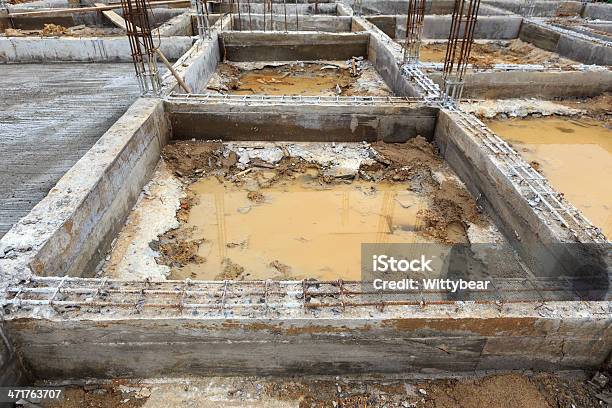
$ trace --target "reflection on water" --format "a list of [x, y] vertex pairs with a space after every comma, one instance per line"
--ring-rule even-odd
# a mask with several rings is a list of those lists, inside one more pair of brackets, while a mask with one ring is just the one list
[[564, 194], [569, 201], [581, 210], [588, 219], [601, 229], [608, 238], [612, 237], [612, 141], [612, 130], [603, 127], [599, 122], [589, 119], [549, 118], [497, 120], [488, 123], [489, 127], [510, 143], [529, 161], [544, 174], [555, 188]]

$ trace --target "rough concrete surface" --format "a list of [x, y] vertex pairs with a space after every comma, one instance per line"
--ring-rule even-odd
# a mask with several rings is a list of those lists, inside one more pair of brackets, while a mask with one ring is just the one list
[[[29, 374], [36, 380], [64, 380], [170, 377], [189, 375], [301, 375], [357, 373], [435, 375], [507, 370], [594, 370], [610, 362], [612, 319], [609, 296], [592, 301], [549, 298], [531, 302], [498, 297], [482, 302], [457, 300], [450, 295], [385, 305], [371, 292], [344, 292], [347, 282], [275, 281], [170, 281], [90, 279], [107, 254], [157, 164], [161, 150], [170, 139], [326, 140], [378, 140], [401, 142], [420, 134], [435, 142], [446, 160], [470, 191], [480, 211], [488, 212], [518, 254], [513, 265], [530, 274], [529, 285], [545, 274], [536, 267], [557, 253], [553, 244], [600, 239], [590, 222], [575, 221], [569, 228], [516, 175], [516, 168], [532, 169], [465, 110], [441, 104], [439, 89], [419, 67], [402, 66], [402, 47], [388, 36], [404, 23], [394, 15], [379, 29], [362, 17], [351, 17], [349, 34], [345, 17], [335, 27], [330, 16], [309, 18], [307, 29], [322, 28], [341, 32], [218, 32], [221, 21], [227, 29], [231, 15], [219, 19], [209, 39], [197, 41], [192, 37], [173, 37], [165, 43], [174, 54], [177, 70], [195, 91], [200, 93], [224, 55], [234, 60], [347, 59], [360, 54], [370, 60], [396, 97], [378, 101], [332, 100], [303, 103], [193, 96], [189, 98], [140, 98], [127, 109], [138, 93], [131, 65], [3, 65], [0, 124], [0, 179], [9, 181], [0, 187], [0, 227], [6, 228], [50, 192], [0, 240], [0, 302], [11, 299], [0, 311], [0, 385], [9, 384]], [[514, 38], [522, 24], [521, 39], [586, 63], [608, 61], [610, 46], [575, 32], [560, 31], [493, 7], [484, 7], [478, 35]], [[71, 59], [130, 60], [126, 40], [29, 39], [0, 38], [0, 59], [37, 61]], [[453, 1], [427, 2], [428, 18], [433, 36], [444, 36]], [[364, 10], [389, 13], [407, 9], [405, 0], [368, 0]], [[563, 7], [536, 2], [543, 13], [582, 12], [582, 4], [570, 1]], [[554, 79], [506, 75], [502, 87], [517, 90], [511, 81], [533, 80], [533, 87]], [[172, 225], [160, 221], [137, 246], [146, 250], [148, 241]], [[176, 200], [154, 205], [157, 212], [176, 212]], [[530, 112], [533, 107], [520, 104], [491, 109]], [[189, 15], [176, 17], [177, 30], [189, 29]], [[343, 17], [353, 14], [347, 5], [329, 5]], [[166, 75], [164, 95], [176, 88], [176, 80]], [[312, 3], [297, 7], [310, 13]], [[577, 218], [580, 214], [559, 196]], [[557, 197], [557, 193], [546, 188], [545, 195]], [[606, 12], [592, 9], [590, 16]]]
[[2, 68], [0, 99], [0, 196], [0, 236], [4, 235], [11, 225], [28, 212], [55, 184], [59, 179], [99, 138], [124, 112], [139, 94], [131, 64], [54, 64], [50, 65], [7, 65]]

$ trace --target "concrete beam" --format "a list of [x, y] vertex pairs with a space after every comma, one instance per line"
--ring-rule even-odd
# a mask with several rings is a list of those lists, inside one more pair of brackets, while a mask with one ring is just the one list
[[[583, 3], [579, 1], [558, 1], [540, 0], [538, 1], [534, 1], [534, 6], [533, 15], [540, 17], [571, 16], [579, 16], [582, 11]], [[525, 15], [525, 2], [514, 0], [486, 0], [483, 2], [487, 5], [491, 5], [502, 8], [521, 15]]]
[[[351, 31], [351, 16], [342, 17], [325, 15], [304, 15], [299, 17], [297, 28], [301, 31], [311, 31], [335, 33]], [[239, 30], [241, 26], [243, 30], [263, 30], [264, 26], [264, 18], [263, 14], [251, 14], [251, 16], [243, 14], [239, 20], [238, 15], [234, 15], [234, 28]], [[271, 22], [270, 16], [266, 15], [265, 20], [266, 30], [283, 32], [281, 31], [285, 31], [285, 22], [284, 15], [274, 15]], [[287, 15], [287, 30], [291, 32], [296, 30], [296, 20], [294, 15]]]
[[565, 30], [557, 30], [544, 24], [536, 24], [535, 22], [525, 21], [521, 27], [519, 38], [524, 41], [529, 42], [540, 48], [548, 51], [555, 52], [562, 56], [585, 64], [612, 65], [612, 47], [608, 46], [602, 42], [591, 41], [573, 34], [569, 31]]
[[419, 103], [379, 104], [367, 106], [337, 104], [305, 105], [296, 104], [260, 105], [248, 104], [248, 106], [235, 104], [192, 102], [186, 100], [166, 102], [166, 108], [172, 128], [173, 138], [187, 140], [194, 138], [204, 140], [212, 139], [233, 140], [297, 141], [349, 141], [353, 142], [382, 140], [390, 142], [403, 142], [418, 135], [431, 139], [434, 131], [437, 109]]
[[294, 33], [272, 32], [234, 32], [220, 32], [220, 48], [224, 53], [223, 58], [235, 62], [248, 61], [282, 61], [305, 60], [339, 60], [348, 59], [354, 56], [367, 56], [367, 49], [369, 38], [368, 33], [323, 33], [301, 32]]
[[417, 88], [401, 74], [401, 62], [403, 58], [403, 52], [401, 46], [387, 36], [379, 29], [375, 25], [363, 18], [354, 16], [353, 19], [352, 30], [366, 31], [370, 33], [370, 39], [368, 47], [368, 58], [374, 65], [378, 72], [396, 96], [422, 97]]
[[[474, 35], [475, 39], [513, 39], [518, 37], [522, 19], [520, 16], [479, 16], [475, 29]], [[403, 39], [406, 35], [406, 16], [402, 15], [381, 15], [379, 16], [368, 16], [367, 19], [373, 23], [391, 38]], [[447, 39], [449, 34], [452, 17], [449, 15], [426, 15], [424, 21], [423, 38], [428, 39]]]
[[197, 27], [194, 31], [192, 23], [192, 16], [190, 12], [187, 12], [182, 14], [175, 16], [161, 25], [154, 33], [157, 32], [163, 37], [176, 36], [192, 36], [195, 32], [197, 35]]
[[[27, 373], [23, 366], [19, 356], [16, 352], [13, 343], [3, 322], [0, 325], [0, 386], [5, 387], [20, 385], [24, 385], [30, 381]], [[13, 405], [11, 404], [4, 404], [0, 401], [0, 407], [8, 407]], [[4, 312], [0, 311], [0, 316], [2, 316]]]
[[584, 9], [582, 13], [582, 17], [595, 20], [601, 20], [612, 21], [612, 4], [606, 3], [587, 3], [584, 5]]
[[[458, 111], [440, 109], [434, 137], [444, 158], [459, 176], [473, 196], [478, 197], [480, 205], [486, 210], [515, 249], [524, 263], [535, 276], [542, 277], [572, 276], [584, 278], [584, 264], [602, 266], [601, 275], [599, 269], [592, 269], [596, 279], [603, 279], [602, 286], [607, 285], [607, 271], [612, 261], [607, 245], [588, 244], [584, 237], [577, 239], [569, 228], [558, 221], [553, 214], [544, 209], [536, 210], [527, 197], [533, 195], [531, 189], [511, 176], [516, 172], [506, 164], [503, 156], [497, 155], [488, 149], [479, 136], [484, 125], [467, 124]], [[514, 153], [513, 163], [525, 163], [521, 157]], [[585, 242], [584, 246], [577, 242]], [[602, 288], [605, 292], [607, 286]]]
[[[131, 62], [132, 58], [128, 39], [124, 37], [104, 37], [78, 38], [62, 37], [58, 38], [52, 37], [0, 37], [0, 63], [66, 62]], [[192, 45], [192, 37], [164, 37], [161, 42], [161, 50], [168, 59], [175, 60], [184, 54]]]
[[[492, 99], [503, 98], [530, 97], [549, 99], [560, 97], [593, 97], [612, 90], [612, 72], [606, 69], [601, 70], [569, 71], [522, 71], [518, 70], [506, 71], [468, 71], [465, 77], [465, 84], [463, 96], [467, 98], [479, 98]], [[443, 85], [442, 72], [429, 72], [428, 76], [439, 86]]]
[[0, 263], [1, 283], [6, 284], [15, 279], [24, 279], [32, 273], [41, 276], [92, 276], [126, 218], [158, 160], [159, 154], [169, 135], [169, 130], [160, 100], [140, 98], [61, 179], [43, 200], [39, 202], [29, 214], [18, 222], [0, 241]]
[[178, 377], [188, 375], [327, 375], [395, 373], [447, 374], [473, 372], [480, 370], [563, 370], [596, 368], [604, 362], [612, 346], [611, 316], [595, 312], [598, 303], [550, 302], [545, 309], [550, 313], [542, 317], [538, 304], [508, 304], [501, 312], [497, 305], [430, 305], [426, 307], [388, 307], [383, 311], [375, 306], [336, 313], [321, 309], [315, 314], [298, 308], [278, 306], [267, 318], [257, 311], [251, 317], [233, 314], [230, 318], [213, 310], [207, 315], [168, 317], [169, 311], [154, 316], [127, 314], [118, 310], [115, 317], [102, 314], [85, 317], [9, 318], [6, 326], [14, 334], [19, 351], [36, 378], [55, 380], [90, 378], [125, 378]]

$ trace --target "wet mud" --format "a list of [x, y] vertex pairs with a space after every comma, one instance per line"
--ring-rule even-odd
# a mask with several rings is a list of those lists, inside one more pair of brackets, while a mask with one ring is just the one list
[[232, 63], [228, 62], [220, 64], [207, 86], [207, 90], [224, 94], [244, 95], [261, 94], [269, 95], [308, 96], [332, 96], [336, 95], [347, 96], [359, 95], [372, 96], [386, 96], [392, 93], [371, 64], [366, 60], [354, 58], [348, 61], [312, 62], [300, 62], [271, 64], [255, 63]]
[[186, 185], [186, 193], [176, 214], [181, 226], [162, 235], [151, 246], [160, 253], [157, 262], [170, 266], [172, 279], [306, 279], [360, 279], [360, 256], [361, 242], [390, 243], [440, 242], [447, 244], [468, 242], [467, 230], [472, 224], [487, 225], [473, 199], [461, 184], [449, 172], [433, 145], [420, 137], [403, 144], [377, 143], [371, 146], [373, 159], [361, 164], [355, 174], [338, 177], [327, 174], [322, 164], [287, 155], [274, 164], [253, 160], [248, 167], [240, 166], [234, 152], [228, 152], [221, 143], [181, 142], [168, 145], [164, 151], [164, 161]]

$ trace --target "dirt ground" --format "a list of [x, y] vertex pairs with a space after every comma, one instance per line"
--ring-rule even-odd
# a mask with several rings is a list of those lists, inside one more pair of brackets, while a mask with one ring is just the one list
[[602, 121], [607, 128], [612, 128], [612, 93], [608, 92], [593, 98], [567, 99], [562, 99], [556, 102], [572, 108], [584, 110], [586, 111], [586, 116]]
[[226, 94], [246, 95], [255, 94], [278, 95], [301, 95], [305, 96], [320, 95], [334, 95], [351, 96], [355, 95], [376, 96], [385, 96], [390, 94], [390, 90], [379, 76], [369, 62], [360, 58], [352, 58], [349, 62], [301, 62], [281, 64], [221, 63], [207, 86], [208, 91], [215, 91]]
[[74, 37], [103, 36], [117, 36], [124, 35], [124, 31], [120, 28], [104, 27], [92, 27], [81, 25], [66, 28], [60, 25], [50, 24], [45, 24], [43, 29], [38, 30], [6, 29], [3, 34], [8, 37], [21, 37], [30, 36], [53, 37], [63, 36]]
[[[495, 64], [542, 64], [553, 66], [563, 67], [570, 69], [570, 65], [575, 64], [575, 62], [561, 57], [557, 54], [540, 49], [519, 39], [515, 39], [508, 43], [500, 42], [474, 43], [471, 50], [470, 57], [470, 63], [477, 68], [490, 68]], [[420, 55], [421, 61], [426, 62], [443, 62], [445, 57], [446, 49], [446, 43], [426, 43], [421, 46]]]
[[339, 377], [321, 379], [309, 378], [291, 378], [281, 379], [252, 377], [232, 378], [200, 378], [171, 383], [135, 384], [128, 386], [109, 385], [105, 386], [72, 387], [67, 390], [67, 399], [62, 402], [43, 404], [45, 408], [74, 407], [94, 407], [98, 408], [115, 407], [142, 407], [146, 408], [169, 407], [298, 407], [302, 408], [321, 407], [352, 407], [475, 408], [599, 408], [607, 406], [601, 399], [609, 398], [611, 386], [592, 381], [586, 382], [579, 379], [562, 377], [547, 373], [527, 374], [509, 373], [476, 378], [428, 380], [379, 380]]
[[[452, 178], [439, 179], [434, 173], [442, 173], [445, 165], [434, 146], [423, 138], [417, 137], [405, 143], [397, 144], [375, 143], [371, 147], [376, 159], [372, 164], [362, 165], [357, 174], [351, 177], [369, 181], [374, 189], [377, 183], [401, 184], [408, 190], [425, 197], [429, 202], [427, 208], [418, 211], [417, 216], [422, 227], [418, 233], [429, 240], [448, 244], [469, 242], [467, 231], [469, 224], [486, 225], [485, 219], [479, 211], [475, 201], [465, 188]], [[187, 186], [203, 178], [212, 177], [240, 186], [249, 186], [248, 199], [256, 203], [265, 201], [266, 188], [289, 181], [307, 173], [319, 184], [328, 185], [352, 183], [345, 176], [333, 177], [326, 173], [320, 164], [286, 155], [274, 166], [262, 161], [253, 160], [247, 170], [237, 167], [238, 160], [235, 153], [224, 150], [220, 142], [178, 142], [167, 145], [163, 152], [163, 157], [168, 166]], [[191, 189], [186, 188], [187, 195], [182, 200], [177, 216], [181, 226], [164, 234], [150, 246], [163, 255], [156, 262], [178, 269], [189, 263], [201, 263], [207, 261], [196, 254], [203, 238], [192, 235], [192, 229], [187, 222], [190, 209], [199, 202]], [[244, 279], [244, 268], [232, 263], [229, 259], [224, 262], [223, 271], [216, 279]], [[275, 267], [282, 273], [282, 268]]]

